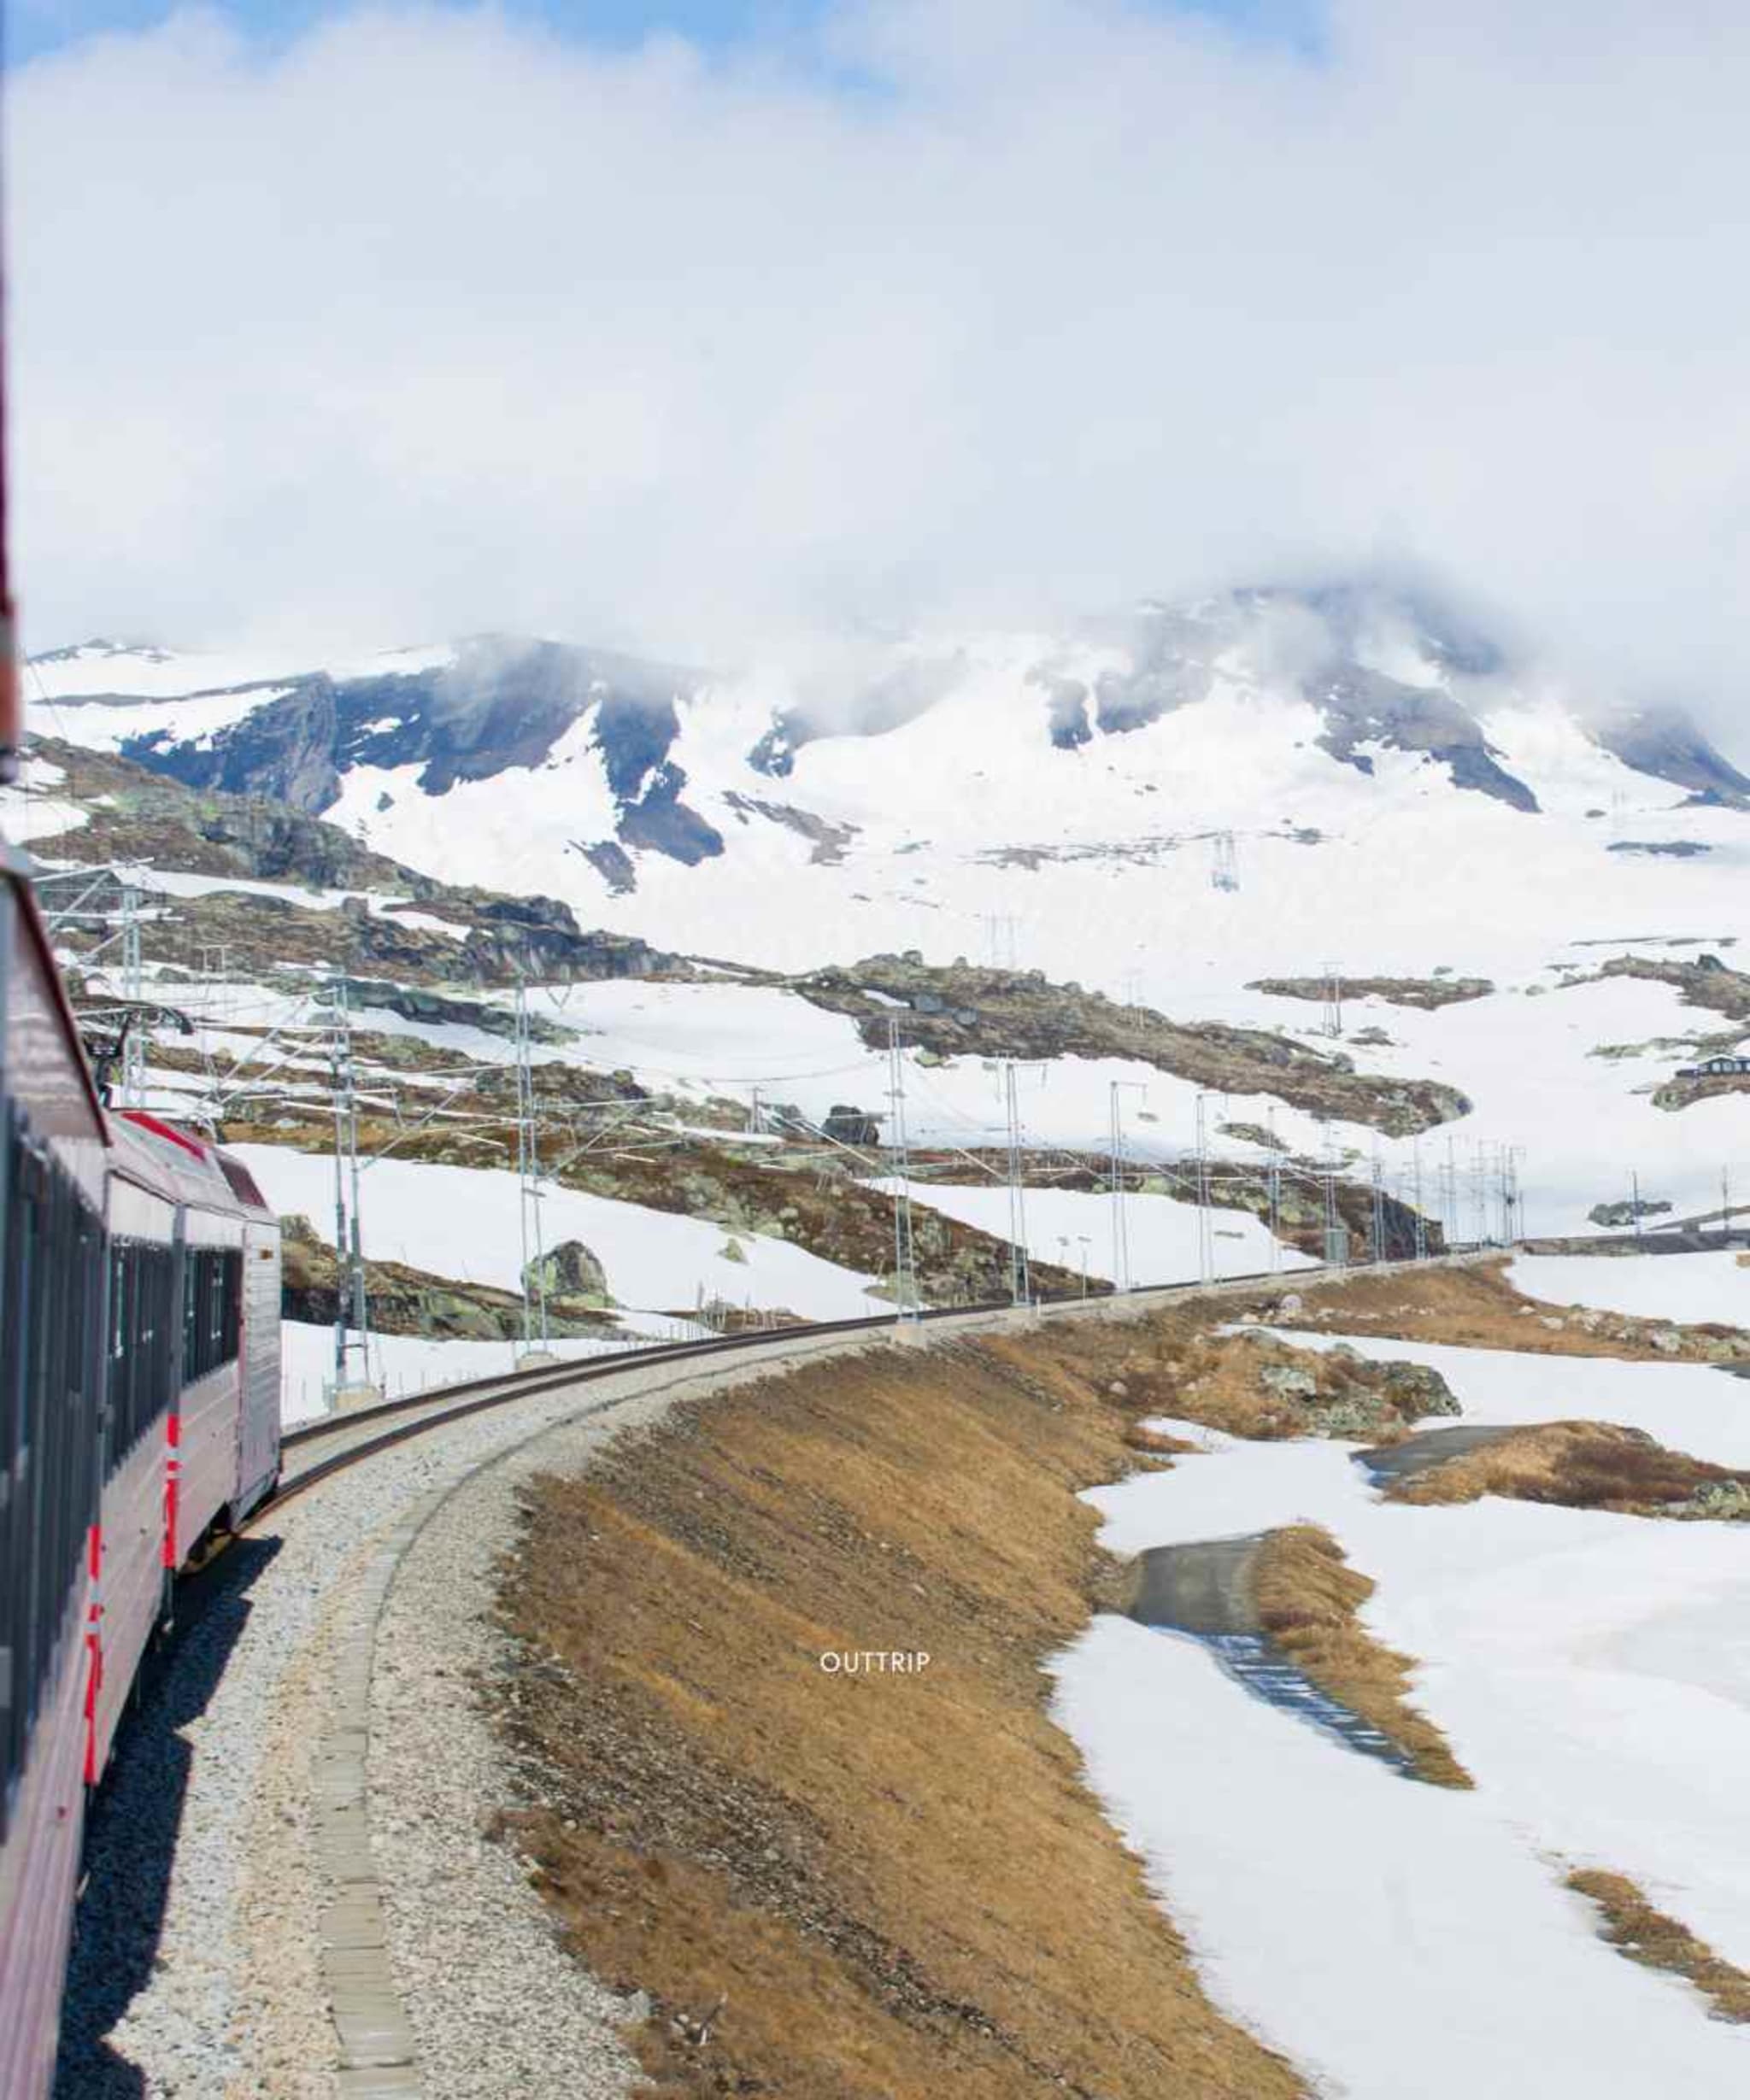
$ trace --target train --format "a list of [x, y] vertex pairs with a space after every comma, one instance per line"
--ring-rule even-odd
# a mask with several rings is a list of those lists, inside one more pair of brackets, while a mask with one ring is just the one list
[[150, 1114], [109, 1108], [94, 1078], [21, 856], [0, 845], [0, 2092], [9, 2100], [40, 2100], [51, 2088], [88, 1795], [105, 1771], [128, 1700], [171, 1608], [175, 1580], [273, 1492], [280, 1464], [279, 1224], [243, 1164], [197, 1135]]

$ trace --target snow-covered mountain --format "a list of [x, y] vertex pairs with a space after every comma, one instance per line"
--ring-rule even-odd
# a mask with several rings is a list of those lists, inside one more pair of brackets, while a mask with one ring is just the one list
[[[1328, 951], [1403, 970], [1476, 959], [1446, 951], [1487, 895], [1506, 914], [1517, 883], [1564, 890], [1568, 938], [1617, 931], [1656, 896], [1714, 894], [1698, 866], [1680, 890], [1647, 881], [1649, 861], [1737, 866], [1750, 781], [1677, 710], [1616, 714], [1412, 601], [1338, 591], [1240, 593], [1187, 608], [1150, 607], [1066, 637], [1012, 634], [896, 647], [831, 687], [773, 671], [722, 678], [556, 642], [489, 637], [312, 669], [255, 665], [96, 642], [32, 660], [41, 728], [122, 754], [191, 786], [268, 795], [337, 823], [382, 852], [446, 877], [560, 895], [590, 920], [790, 967], [887, 946], [976, 955], [993, 948], [1103, 983], [1154, 975], [1152, 946], [1219, 915], [1224, 937], [1261, 941], [1260, 971], [1315, 967]], [[1240, 887], [1212, 901], [1213, 854], [1230, 831]]]
[[[773, 667], [719, 677], [560, 643], [495, 637], [318, 666], [218, 660], [95, 642], [35, 660], [29, 686], [45, 735], [125, 754], [191, 786], [269, 796], [321, 817], [378, 853], [446, 881], [563, 900], [584, 925], [642, 937], [658, 949], [796, 972], [886, 953], [1019, 967], [1190, 1022], [1238, 1023], [1332, 1047], [1308, 981], [1477, 979], [1483, 993], [1455, 1004], [1350, 994], [1342, 1047], [1367, 1071], [1451, 1084], [1474, 1103], [1458, 1143], [1530, 1147], [1535, 1228], [1574, 1229], [1598, 1200], [1625, 1194], [1628, 1164], [1681, 1209], [1703, 1209], [1735, 1159], [1750, 1186], [1740, 1095], [1654, 1100], [1679, 1065], [1750, 1029], [1750, 989], [1700, 1010], [1682, 966], [1733, 954], [1750, 892], [1750, 779], [1677, 709], [1612, 712], [1582, 684], [1408, 597], [1338, 590], [1242, 592], [1187, 607], [1150, 607], [1064, 635], [1001, 633], [894, 645], [830, 678]], [[783, 1071], [799, 1099], [825, 1052], [785, 993], [692, 988], [685, 1004], [684, 1058], [726, 1084]], [[661, 992], [642, 1019], [601, 1048], [652, 1071], [682, 1061]], [[1163, 1147], [1189, 1139], [1195, 1088], [1153, 1077]], [[1091, 1068], [1060, 1135], [1096, 1141], [1110, 1073]], [[738, 1071], [714, 1059], [713, 996]], [[1365, 1158], [1373, 1133], [1338, 1130]], [[822, 1108], [849, 1082], [824, 1076]]]

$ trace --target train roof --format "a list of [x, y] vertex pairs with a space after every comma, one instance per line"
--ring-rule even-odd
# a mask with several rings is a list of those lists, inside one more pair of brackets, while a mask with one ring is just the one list
[[199, 1136], [146, 1111], [126, 1110], [110, 1115], [111, 1171], [172, 1200], [213, 1210], [251, 1211], [269, 1217], [273, 1214], [244, 1164]]

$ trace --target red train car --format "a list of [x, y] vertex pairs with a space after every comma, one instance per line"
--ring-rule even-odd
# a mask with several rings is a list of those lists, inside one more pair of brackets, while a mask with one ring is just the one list
[[198, 1137], [147, 1115], [108, 1116], [99, 1103], [21, 866], [9, 857], [0, 871], [0, 1100], [4, 1118], [0, 1212], [0, 2094], [37, 2100], [50, 2085], [87, 1787], [110, 1758], [119, 1719], [156, 1628], [165, 1620], [176, 1571], [272, 1490], [279, 1452], [279, 1227], [244, 1167]]

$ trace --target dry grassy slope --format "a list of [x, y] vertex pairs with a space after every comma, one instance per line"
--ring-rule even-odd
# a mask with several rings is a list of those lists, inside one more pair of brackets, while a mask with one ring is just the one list
[[[1277, 1313], [1283, 1295], [1280, 1285], [1223, 1297], [1213, 1319], [1210, 1301], [1192, 1297], [1113, 1323], [1061, 1323], [1048, 1324], [1027, 1338], [1028, 1361], [1043, 1372], [1148, 1417], [1169, 1416], [1262, 1441], [1321, 1434], [1393, 1443], [1417, 1420], [1456, 1409], [1441, 1379], [1414, 1366], [1370, 1362], [1355, 1353], [1301, 1349], [1246, 1326]], [[1295, 1293], [1312, 1313], [1328, 1308], [1330, 1324], [1342, 1326], [1352, 1287], [1333, 1285]], [[1231, 1322], [1236, 1332], [1217, 1331]]]
[[1464, 1452], [1394, 1483], [1387, 1499], [1419, 1505], [1463, 1504], [1492, 1494], [1528, 1501], [1650, 1516], [1734, 1516], [1750, 1520], [1750, 1475], [1669, 1450], [1640, 1430], [1594, 1422], [1569, 1421], [1517, 1429], [1480, 1448]]
[[1507, 1281], [1506, 1257], [1496, 1262], [1431, 1267], [1412, 1277], [1356, 1274], [1342, 1293], [1303, 1293], [1301, 1309], [1272, 1316], [1277, 1326], [1365, 1333], [1388, 1338], [1565, 1356], [1682, 1362], [1750, 1361], [1750, 1332], [1713, 1323], [1686, 1326], [1577, 1306], [1561, 1308], [1524, 1296]]
[[[1008, 2100], [1068, 2092], [1108, 2100], [1273, 2100], [1303, 2090], [1291, 2070], [1208, 2005], [1182, 1945], [1082, 1782], [1076, 1751], [1047, 1717], [1040, 1661], [1074, 1635], [1112, 1578], [1076, 1489], [1124, 1473], [1129, 1411], [1032, 1357], [1032, 1335], [925, 1352], [874, 1351], [692, 1405], [583, 1479], [542, 1481], [503, 1597], [527, 1656], [504, 1720], [545, 1776], [522, 1838], [583, 1958], [604, 1978], [649, 1991], [655, 2010], [637, 2043], [656, 2092], [767, 2092], [795, 2100]], [[927, 1651], [929, 1668], [907, 1675], [825, 1675], [823, 1651]]]

